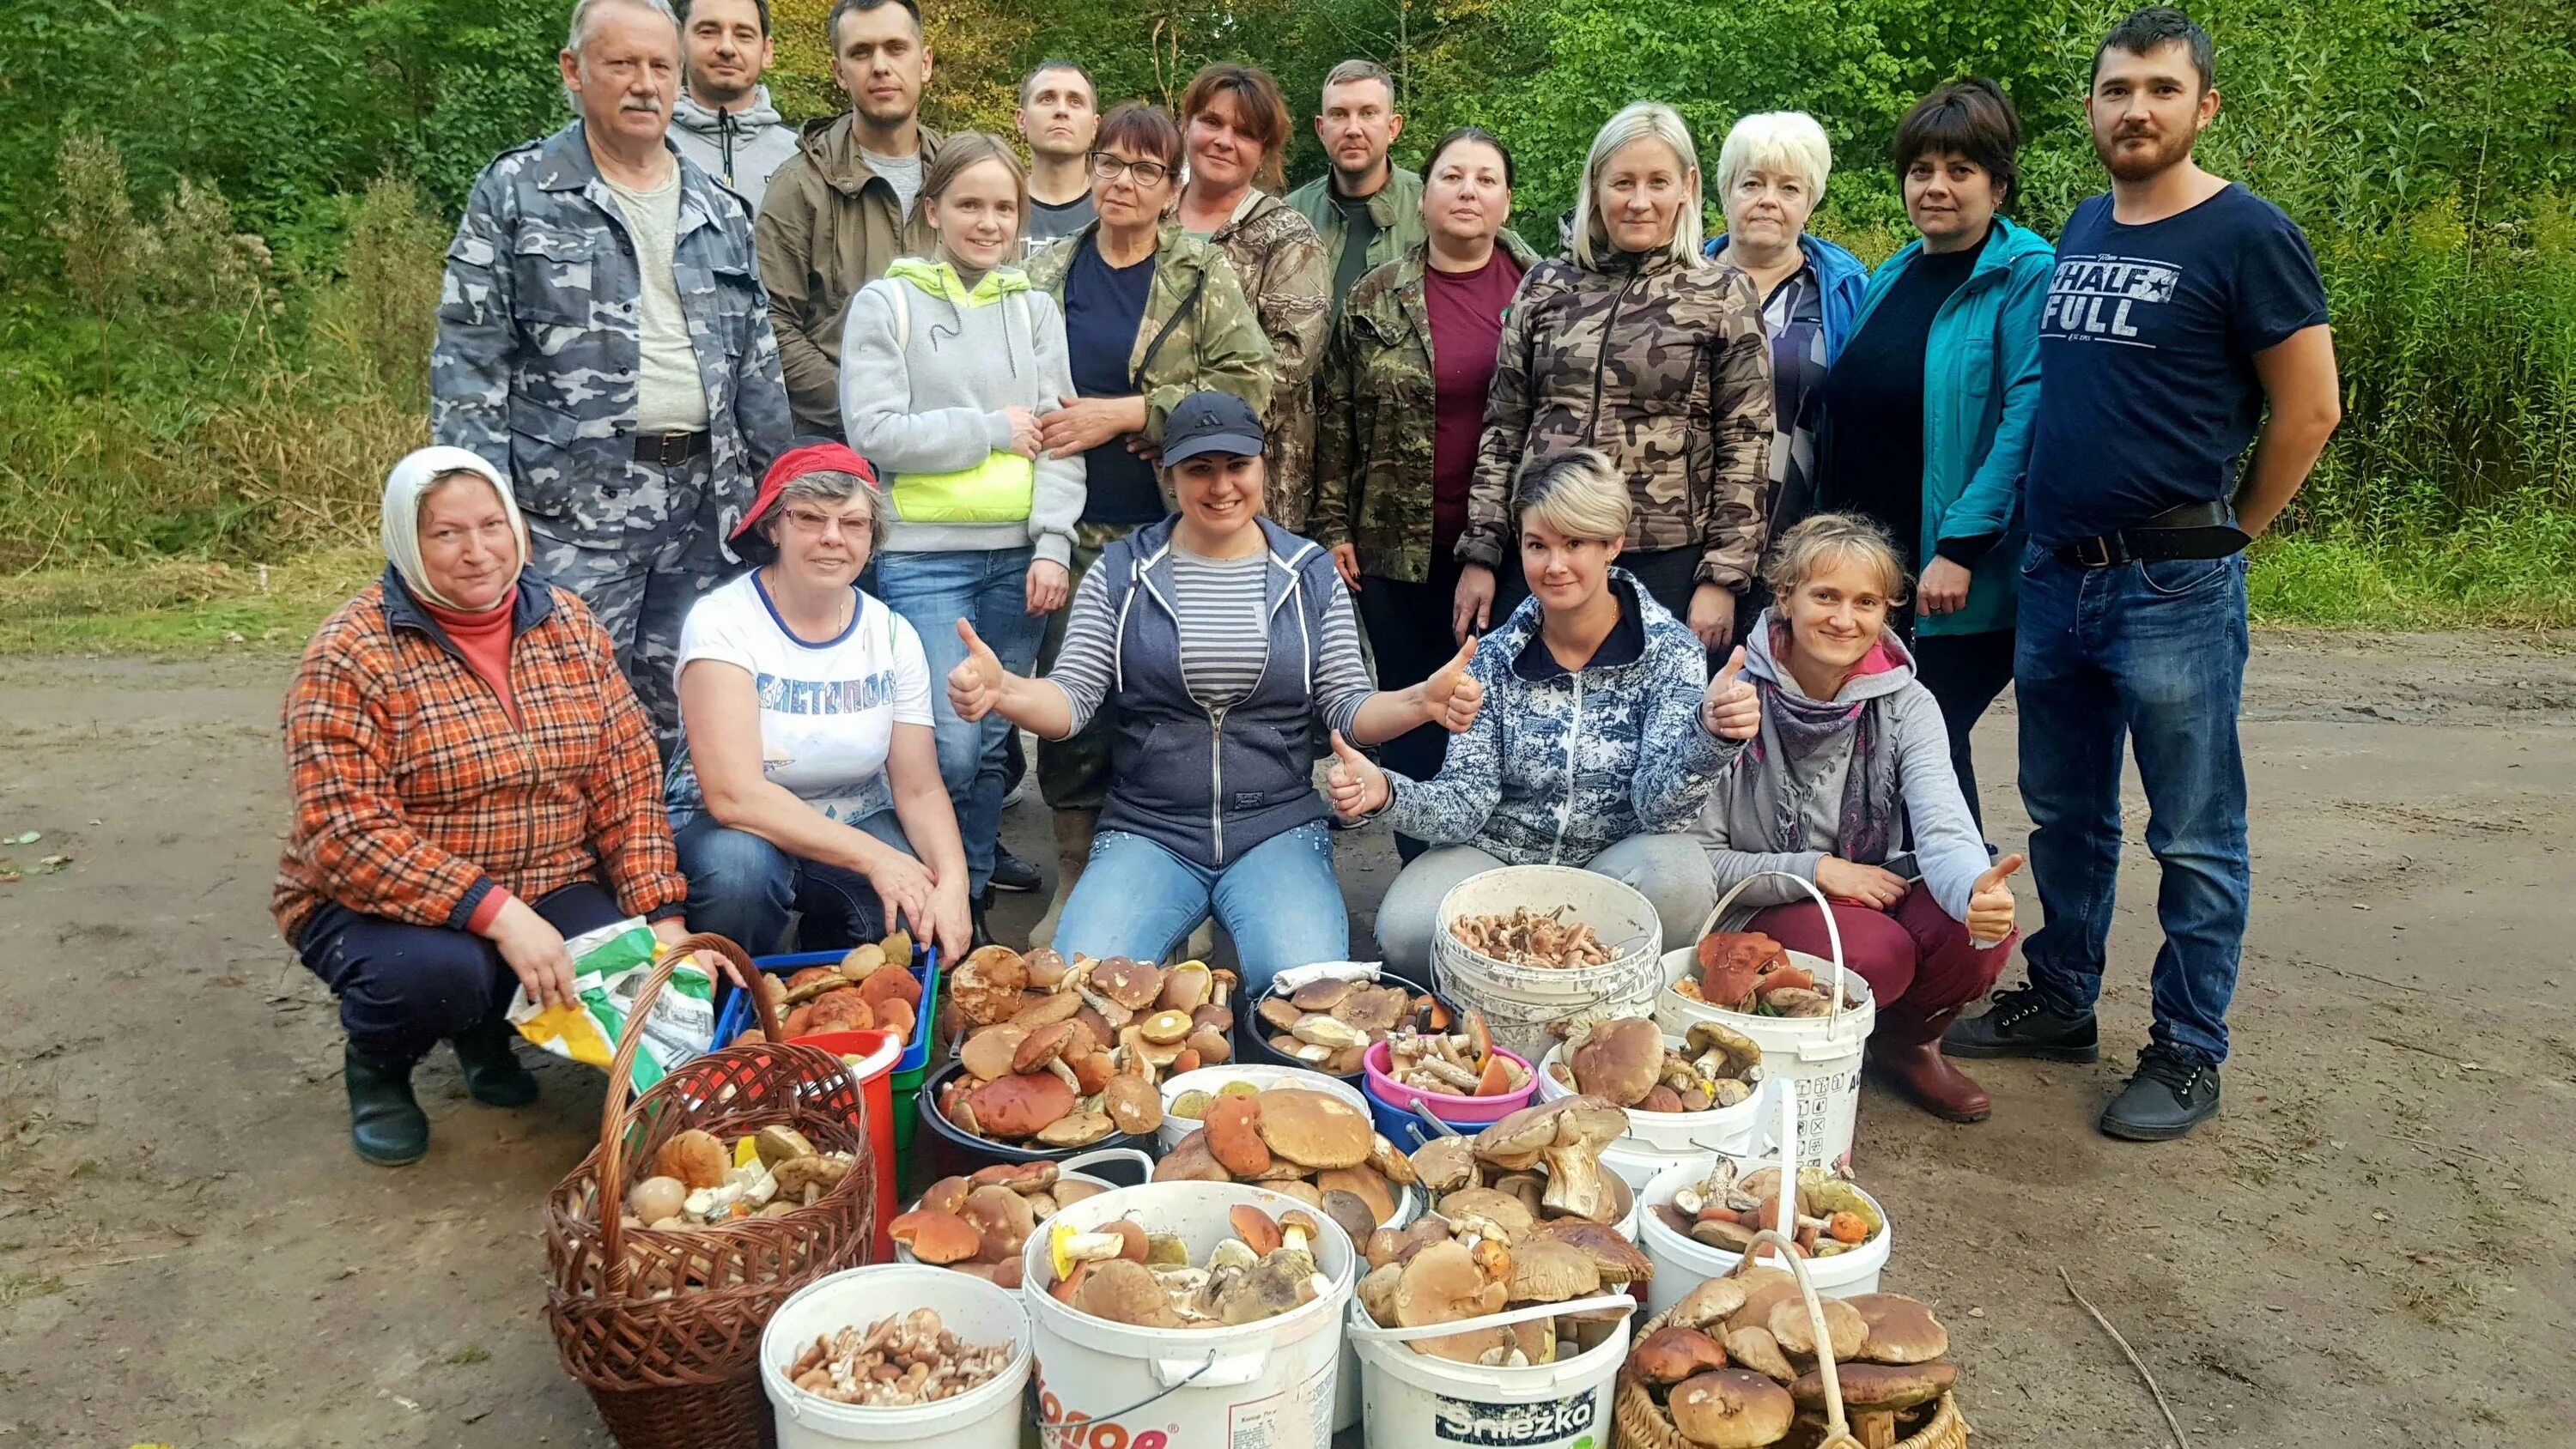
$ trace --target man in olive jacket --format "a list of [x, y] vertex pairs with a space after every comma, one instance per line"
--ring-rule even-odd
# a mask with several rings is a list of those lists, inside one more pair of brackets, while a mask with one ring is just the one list
[[926, 168], [935, 157], [942, 137], [918, 121], [919, 104], [933, 64], [915, 0], [836, 0], [828, 19], [835, 79], [852, 97], [852, 111], [804, 125], [796, 154], [772, 177], [754, 229], [760, 271], [798, 433], [841, 438], [838, 354], [850, 298], [900, 256], [931, 254], [935, 239], [914, 204]]
[[1418, 174], [1391, 165], [1391, 147], [1403, 130], [1404, 118], [1396, 109], [1393, 79], [1382, 66], [1364, 59], [1337, 64], [1325, 79], [1314, 127], [1331, 163], [1326, 173], [1282, 198], [1316, 227], [1326, 244], [1333, 302], [1336, 314], [1360, 277], [1382, 265], [1403, 257], [1426, 240], [1421, 214], [1423, 183]]

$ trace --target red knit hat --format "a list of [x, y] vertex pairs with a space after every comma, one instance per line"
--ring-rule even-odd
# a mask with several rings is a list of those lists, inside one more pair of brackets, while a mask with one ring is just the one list
[[803, 439], [782, 452], [772, 463], [763, 478], [754, 501], [729, 536], [736, 543], [752, 535], [757, 524], [777, 502], [787, 484], [804, 475], [827, 471], [851, 473], [873, 488], [877, 479], [866, 461], [844, 443], [827, 439]]

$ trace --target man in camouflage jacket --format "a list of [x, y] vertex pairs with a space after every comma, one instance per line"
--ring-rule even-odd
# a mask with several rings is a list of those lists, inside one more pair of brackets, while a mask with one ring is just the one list
[[755, 275], [749, 220], [740, 202], [665, 142], [679, 192], [669, 263], [706, 407], [704, 431], [637, 434], [644, 300], [636, 229], [598, 164], [586, 132], [621, 102], [595, 86], [581, 101], [584, 117], [546, 139], [503, 153], [476, 179], [446, 261], [431, 372], [432, 429], [436, 442], [467, 448], [504, 469], [529, 526], [535, 569], [581, 596], [609, 631], [621, 666], [651, 714], [666, 755], [679, 729], [673, 670], [687, 606], [737, 562], [723, 545], [766, 466], [791, 438], [789, 407], [764, 297]]

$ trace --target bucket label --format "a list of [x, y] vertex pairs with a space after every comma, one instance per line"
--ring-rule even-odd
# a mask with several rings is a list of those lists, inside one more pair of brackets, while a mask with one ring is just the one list
[[1256, 1401], [1229, 1406], [1227, 1449], [1329, 1449], [1333, 1408], [1332, 1375], [1338, 1363], [1329, 1360], [1323, 1368], [1303, 1383]]
[[[1832, 1138], [1848, 1131], [1855, 1118], [1861, 1067], [1856, 1064], [1822, 1075], [1797, 1079], [1795, 1084], [1798, 1107], [1800, 1160], [1807, 1165], [1827, 1165], [1826, 1151]], [[1848, 1163], [1850, 1144], [1846, 1143], [1838, 1161]]]
[[1590, 1432], [1597, 1417], [1600, 1389], [1559, 1400], [1529, 1403], [1489, 1403], [1434, 1395], [1435, 1437], [1445, 1442], [1476, 1446], [1512, 1446], [1517, 1449], [1570, 1442], [1569, 1449], [1594, 1449], [1597, 1441]]

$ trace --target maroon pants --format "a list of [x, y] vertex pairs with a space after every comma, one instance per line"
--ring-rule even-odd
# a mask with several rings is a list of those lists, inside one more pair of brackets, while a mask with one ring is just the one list
[[[1943, 911], [1927, 889], [1918, 883], [1892, 911], [1883, 911], [1839, 900], [1832, 905], [1847, 965], [1868, 981], [1878, 1010], [1872, 1039], [1889, 1046], [1918, 1045], [1939, 1036], [1959, 1010], [1988, 992], [2010, 957], [2018, 934], [1982, 951], [1972, 943], [1966, 927]], [[1788, 948], [1831, 960], [1831, 944], [1817, 906], [1812, 901], [1763, 909], [1753, 917], [1747, 929], [1766, 933]]]

